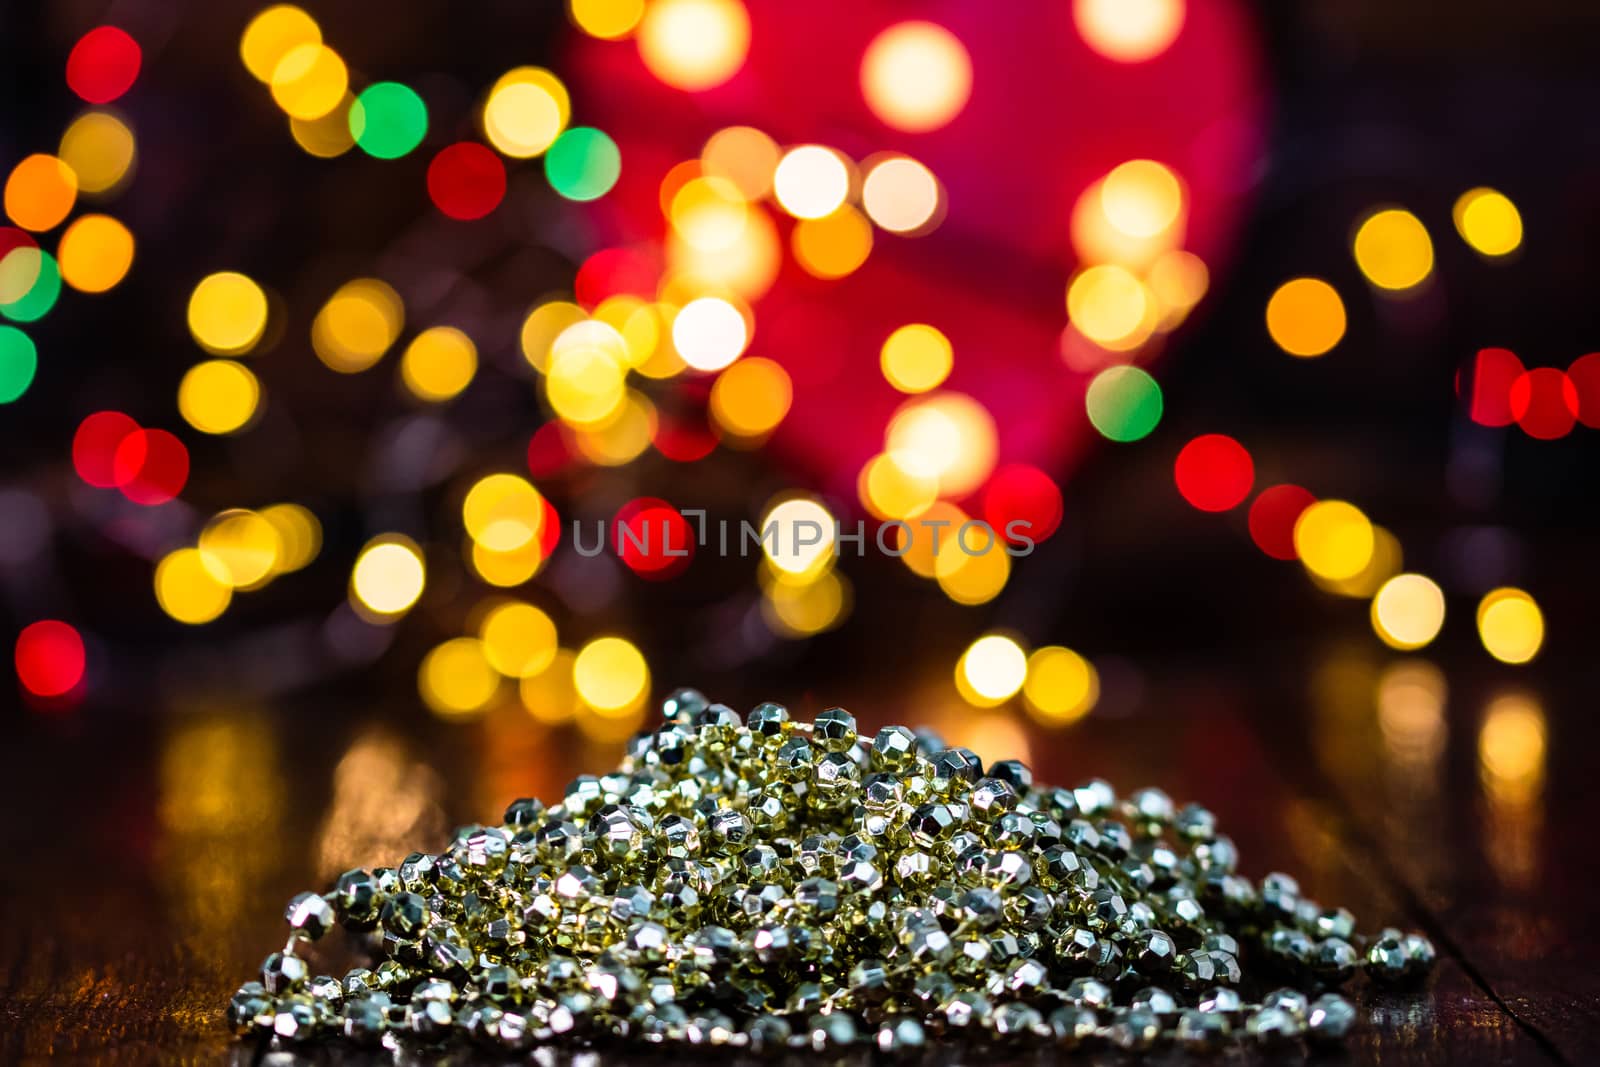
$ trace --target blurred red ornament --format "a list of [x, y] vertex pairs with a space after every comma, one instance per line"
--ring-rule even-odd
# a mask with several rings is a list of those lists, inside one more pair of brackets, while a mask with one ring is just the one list
[[1289, 561], [1299, 557], [1294, 542], [1294, 528], [1301, 514], [1316, 501], [1316, 497], [1306, 489], [1292, 484], [1280, 484], [1263, 490], [1251, 505], [1248, 516], [1249, 531], [1254, 542], [1267, 555], [1275, 559]]
[[1219, 512], [1230, 510], [1248, 498], [1254, 479], [1253, 461], [1247, 450], [1236, 439], [1220, 434], [1208, 434], [1193, 439], [1180, 452], [1174, 464], [1174, 477], [1179, 492], [1189, 504], [1202, 511]]
[[86, 660], [84, 643], [78, 631], [66, 622], [47, 619], [28, 625], [18, 636], [15, 648], [15, 661], [18, 677], [25, 690], [38, 697], [59, 697], [73, 690], [84, 677]]
[[426, 178], [429, 196], [440, 211], [452, 218], [465, 221], [482, 218], [494, 210], [505, 196], [506, 176], [504, 166], [497, 155], [485, 146], [471, 142], [461, 142], [447, 147], [439, 152], [429, 165]]
[[100, 26], [88, 32], [78, 41], [69, 54], [66, 66], [66, 79], [70, 89], [90, 104], [106, 104], [120, 97], [135, 83], [141, 67], [141, 50], [136, 41], [124, 31], [112, 26]]

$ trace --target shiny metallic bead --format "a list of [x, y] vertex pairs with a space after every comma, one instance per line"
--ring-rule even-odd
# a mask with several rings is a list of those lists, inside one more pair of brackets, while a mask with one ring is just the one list
[[982, 762], [970, 749], [959, 747], [945, 749], [932, 758], [932, 783], [936, 791], [948, 795], [975, 784], [982, 776]]
[[413, 852], [402, 861], [398, 869], [398, 875], [401, 886], [411, 893], [426, 894], [433, 885], [436, 857], [419, 852]]
[[1120, 1008], [1115, 1010], [1107, 1038], [1115, 1047], [1127, 1051], [1145, 1051], [1154, 1047], [1161, 1035], [1161, 1022], [1154, 1013], [1138, 1008]]
[[1045, 1020], [1051, 1039], [1064, 1050], [1076, 1049], [1096, 1036], [1099, 1027], [1097, 1015], [1093, 1009], [1074, 1005], [1067, 1005], [1055, 1009], [1049, 1013]]
[[743, 1031], [747, 1039], [746, 1044], [750, 1051], [759, 1054], [775, 1053], [788, 1048], [794, 1030], [786, 1019], [776, 1015], [762, 1014], [754, 1017], [745, 1024]]
[[747, 716], [747, 726], [753, 734], [768, 739], [782, 736], [785, 732], [790, 719], [787, 709], [781, 704], [768, 702], [757, 705]]
[[1177, 953], [1177, 947], [1171, 936], [1161, 930], [1149, 930], [1140, 933], [1132, 939], [1126, 952], [1129, 964], [1137, 969], [1142, 974], [1154, 976], [1169, 971], [1174, 964]]
[[1304, 1032], [1304, 1024], [1299, 1016], [1281, 1007], [1270, 1007], [1264, 1006], [1248, 1016], [1245, 1022], [1245, 1031], [1252, 1039], [1269, 1046], [1285, 1044], [1298, 1038]]
[[876, 1034], [875, 1043], [879, 1051], [888, 1054], [899, 1054], [917, 1051], [923, 1048], [927, 1042], [925, 1029], [919, 1021], [909, 1016], [898, 1016], [886, 1020], [880, 1024]]
[[1259, 894], [1260, 906], [1270, 914], [1286, 920], [1294, 920], [1299, 902], [1300, 889], [1297, 881], [1290, 876], [1279, 872], [1275, 872], [1266, 876], [1261, 882]]
[[1348, 942], [1355, 936], [1356, 920], [1352, 913], [1343, 907], [1322, 910], [1312, 921], [1312, 932], [1319, 938], [1338, 938]]
[[1158, 987], [1146, 987], [1133, 994], [1129, 1003], [1130, 1007], [1149, 1011], [1160, 1019], [1166, 1020], [1178, 1014], [1180, 1006], [1176, 998], [1170, 993]]
[[297, 956], [280, 952], [275, 952], [266, 957], [260, 969], [261, 982], [266, 992], [275, 996], [281, 996], [301, 990], [309, 975], [309, 970], [305, 961]]
[[333, 906], [321, 895], [309, 892], [303, 892], [296, 895], [289, 903], [285, 911], [285, 919], [296, 934], [314, 941], [320, 939], [335, 923], [335, 912]]
[[1280, 1009], [1287, 1012], [1297, 1020], [1304, 1021], [1309, 1008], [1309, 1000], [1305, 993], [1293, 988], [1280, 988], [1270, 992], [1262, 998], [1262, 1007], [1268, 1009]]
[[842, 752], [856, 744], [858, 736], [856, 718], [843, 708], [837, 707], [827, 709], [819, 714], [813, 724], [812, 735], [815, 740], [826, 752]]
[[855, 1046], [861, 1036], [855, 1017], [843, 1011], [824, 1014], [815, 1014], [810, 1017], [807, 1027], [810, 1047], [817, 1052], [845, 1049]]
[[272, 1029], [273, 1034], [283, 1041], [296, 1043], [312, 1040], [319, 1036], [319, 1029], [328, 1016], [311, 997], [301, 993], [290, 993], [279, 998], [276, 1003]]
[[340, 1030], [342, 1036], [355, 1044], [368, 1046], [376, 1045], [388, 1030], [387, 1000], [380, 1001], [363, 995], [351, 999], [345, 1003]]
[[1097, 1010], [1103, 1010], [1109, 1008], [1112, 1002], [1112, 990], [1108, 985], [1096, 979], [1079, 977], [1072, 980], [1063, 991], [1063, 997], [1072, 1004]]
[[709, 703], [703, 694], [693, 688], [681, 688], [674, 691], [662, 702], [662, 716], [664, 722], [687, 724], [694, 716], [707, 707]]
[[1322, 982], [1334, 985], [1342, 984], [1354, 975], [1360, 960], [1354, 948], [1348, 942], [1336, 937], [1329, 937], [1318, 943], [1313, 952], [1310, 962], [1312, 973]]
[[1186, 1050], [1194, 1052], [1213, 1052], [1225, 1047], [1232, 1032], [1232, 1023], [1226, 1014], [1193, 1009], [1187, 1009], [1180, 1013], [1175, 1036], [1177, 1043]]
[[377, 925], [379, 911], [384, 899], [378, 888], [377, 880], [372, 873], [359, 868], [342, 873], [336, 881], [331, 896], [334, 907], [340, 920], [347, 929], [358, 930], [371, 930]]
[[1197, 1007], [1200, 1012], [1230, 1015], [1235, 1015], [1244, 1009], [1242, 996], [1234, 989], [1218, 986], [1207, 990], [1200, 994], [1197, 1000]]
[[414, 892], [402, 892], [389, 897], [380, 912], [380, 922], [386, 932], [407, 940], [415, 938], [421, 934], [429, 919], [428, 904], [422, 896]]
[[252, 981], [244, 984], [230, 999], [228, 1010], [229, 1023], [237, 1034], [270, 1031], [276, 1012], [276, 1002], [261, 982]]
[[1357, 1015], [1355, 1008], [1343, 997], [1330, 993], [1319, 997], [1310, 1003], [1305, 1017], [1307, 1033], [1312, 1040], [1324, 1043], [1336, 1043], [1344, 1040], [1356, 1023]]
[[992, 1014], [991, 1027], [998, 1037], [1014, 1040], [1036, 1040], [1050, 1037], [1051, 1033], [1041, 1013], [1030, 1005], [1015, 1001], [1008, 1001], [997, 1006]]
[[1429, 939], [1419, 934], [1406, 934], [1402, 940], [1408, 963], [1408, 977], [1415, 978], [1423, 976], [1435, 965], [1437, 956], [1435, 948]]
[[1016, 807], [1018, 800], [1016, 789], [1009, 782], [990, 775], [978, 781], [969, 792], [967, 801], [974, 811], [992, 820]]

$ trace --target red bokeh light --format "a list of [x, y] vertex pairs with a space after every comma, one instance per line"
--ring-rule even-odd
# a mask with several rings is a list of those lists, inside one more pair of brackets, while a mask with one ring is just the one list
[[80, 424], [73, 438], [72, 453], [74, 466], [81, 479], [88, 484], [100, 488], [115, 488], [122, 484], [118, 479], [115, 467], [115, 457], [124, 440], [140, 431], [138, 423], [128, 415], [115, 411], [100, 411], [87, 416]]
[[535, 479], [552, 477], [566, 470], [572, 463], [574, 455], [569, 432], [560, 422], [552, 421], [544, 424], [531, 435], [527, 452], [527, 462], [530, 474]]
[[1254, 466], [1250, 454], [1237, 440], [1223, 434], [1209, 434], [1196, 437], [1181, 450], [1174, 464], [1174, 476], [1179, 492], [1189, 504], [1202, 511], [1221, 512], [1237, 506], [1248, 497], [1254, 482]]
[[547, 497], [541, 497], [543, 519], [539, 534], [540, 549], [543, 557], [547, 560], [559, 545], [561, 533], [561, 517]]
[[1264, 489], [1251, 505], [1248, 516], [1249, 531], [1254, 542], [1266, 555], [1279, 560], [1293, 560], [1297, 558], [1293, 535], [1296, 522], [1305, 509], [1316, 502], [1316, 497], [1306, 489], [1292, 484], [1281, 484]]
[[47, 619], [36, 622], [24, 628], [18, 636], [15, 648], [15, 662], [19, 681], [28, 692], [39, 697], [57, 697], [67, 694], [79, 684], [85, 673], [86, 656], [83, 640], [75, 628], [63, 621]]
[[984, 492], [982, 508], [985, 521], [1001, 536], [1020, 544], [1020, 538], [1009, 538], [1005, 532], [1009, 523], [1020, 520], [1031, 525], [1018, 531], [1036, 543], [1046, 540], [1059, 526], [1064, 512], [1060, 490], [1052, 479], [1040, 469], [1026, 464], [1012, 464], [1003, 467], [994, 474]]
[[693, 555], [694, 541], [693, 531], [687, 520], [671, 504], [656, 498], [638, 498], [624, 505], [617, 513], [613, 528], [613, 548], [623, 563], [641, 577], [657, 581], [674, 577], [685, 569]]
[[187, 449], [175, 435], [163, 430], [138, 430], [124, 437], [116, 449], [112, 462], [114, 482], [131, 502], [146, 506], [156, 506], [168, 502], [180, 493], [187, 481], [190, 465]]
[[662, 416], [659, 420], [653, 439], [654, 446], [665, 457], [676, 462], [687, 463], [698, 461], [715, 449], [718, 439], [711, 429], [703, 423], [697, 424], [689, 420]]
[[441, 212], [452, 218], [465, 221], [483, 218], [498, 206], [506, 193], [506, 176], [504, 166], [498, 156], [487, 147], [473, 142], [462, 142], [446, 147], [437, 154], [429, 165], [426, 179], [429, 196]]
[[1457, 381], [1458, 393], [1462, 391], [1462, 380], [1465, 376], [1467, 392], [1466, 400], [1469, 417], [1479, 424], [1492, 427], [1508, 426], [1516, 420], [1511, 410], [1510, 397], [1512, 386], [1524, 372], [1523, 362], [1510, 350], [1502, 348], [1486, 348], [1479, 351], [1464, 376], [1458, 374]]
[[1514, 419], [1529, 436], [1543, 440], [1555, 440], [1571, 432], [1579, 411], [1579, 393], [1577, 387], [1564, 371], [1553, 367], [1540, 367], [1525, 372], [1516, 379], [1509, 390], [1509, 408]]
[[71, 90], [90, 104], [104, 104], [119, 98], [135, 83], [141, 67], [141, 50], [136, 41], [124, 31], [112, 26], [101, 26], [87, 32], [71, 50], [66, 63], [66, 81]]
[[1577, 417], [1586, 427], [1600, 429], [1600, 353], [1590, 353], [1575, 360], [1568, 369], [1567, 376], [1575, 389], [1577, 397]]
[[9, 226], [0, 226], [0, 261], [4, 260], [10, 253], [19, 248], [38, 248], [38, 242], [33, 236], [18, 228]]
[[628, 294], [652, 300], [657, 291], [661, 271], [658, 259], [645, 250], [630, 248], [610, 248], [594, 253], [579, 268], [574, 281], [575, 302], [589, 311], [607, 298], [619, 294]]

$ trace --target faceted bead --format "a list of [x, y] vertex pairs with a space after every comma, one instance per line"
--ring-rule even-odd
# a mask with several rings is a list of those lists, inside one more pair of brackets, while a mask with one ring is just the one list
[[405, 939], [411, 939], [420, 935], [428, 920], [429, 914], [427, 904], [423, 897], [414, 892], [402, 892], [394, 895], [388, 899], [381, 910], [380, 919], [385, 931]]
[[1360, 959], [1352, 946], [1341, 938], [1329, 937], [1318, 943], [1313, 952], [1310, 963], [1313, 974], [1322, 982], [1335, 985], [1341, 984], [1354, 975]]
[[1261, 882], [1259, 897], [1261, 906], [1269, 913], [1287, 920], [1295, 920], [1299, 899], [1299, 885], [1292, 877], [1286, 874], [1276, 872], [1268, 875]]
[[879, 1051], [888, 1054], [900, 1054], [918, 1051], [926, 1045], [926, 1033], [921, 1023], [916, 1019], [905, 1016], [898, 1016], [884, 1021], [878, 1028], [875, 1043]]
[[844, 709], [836, 707], [825, 710], [819, 714], [814, 722], [812, 734], [817, 743], [827, 752], [842, 752], [856, 744], [857, 738], [857, 729], [855, 717]]
[[836, 1012], [812, 1015], [808, 1023], [810, 1047], [815, 1051], [846, 1049], [856, 1044], [860, 1037], [855, 1018], [847, 1013]]
[[933, 784], [936, 791], [947, 794], [955, 792], [959, 789], [976, 783], [982, 776], [982, 764], [978, 757], [968, 749], [958, 747], [945, 749], [933, 758]]
[[359, 1045], [370, 1046], [377, 1044], [388, 1030], [387, 1004], [366, 996], [358, 996], [345, 1003], [341, 1032], [345, 1038]]
[[286, 1042], [300, 1042], [312, 1040], [317, 1036], [318, 1027], [324, 1016], [313, 999], [305, 994], [293, 993], [281, 997], [277, 1000], [272, 1030], [276, 1037]]
[[1129, 963], [1143, 974], [1156, 975], [1169, 971], [1174, 963], [1177, 952], [1176, 945], [1168, 934], [1159, 930], [1151, 930], [1137, 935], [1127, 953]]
[[1017, 803], [1017, 794], [1015, 788], [1008, 782], [996, 777], [991, 776], [979, 780], [968, 793], [968, 802], [975, 812], [993, 819], [1005, 812], [1014, 809]]
[[747, 724], [752, 733], [764, 738], [773, 738], [782, 736], [790, 719], [788, 711], [783, 705], [769, 702], [757, 705], [748, 715]]
[[276, 1011], [275, 1001], [267, 992], [262, 983], [253, 981], [244, 984], [231, 998], [228, 1011], [229, 1022], [237, 1034], [243, 1034], [270, 1030]]
[[1193, 1052], [1214, 1052], [1225, 1046], [1231, 1033], [1232, 1026], [1228, 1016], [1223, 1013], [1189, 1009], [1180, 1013], [1175, 1039], [1185, 1050]]
[[1038, 1039], [1051, 1036], [1040, 1012], [1032, 1006], [1014, 1001], [999, 1005], [993, 1013], [992, 1026], [997, 1036], [1014, 1040]]
[[309, 970], [304, 960], [291, 954], [281, 953], [273, 953], [264, 960], [261, 969], [261, 982], [267, 992], [276, 996], [280, 996], [297, 991], [303, 986], [309, 975]]
[[1051, 1037], [1063, 1050], [1075, 1049], [1094, 1037], [1098, 1031], [1098, 1019], [1094, 1009], [1072, 1005], [1066, 1005], [1053, 1010], [1045, 1020]]
[[1245, 1030], [1250, 1037], [1266, 1045], [1278, 1045], [1293, 1041], [1303, 1032], [1304, 1027], [1299, 1017], [1282, 1007], [1263, 1007], [1246, 1018]]
[[1143, 1051], [1153, 1048], [1161, 1033], [1161, 1022], [1154, 1013], [1136, 1008], [1115, 1010], [1109, 1033], [1110, 1042], [1118, 1048], [1128, 1051]]
[[1197, 1001], [1198, 1010], [1205, 1013], [1232, 1015], [1239, 1013], [1243, 1008], [1243, 999], [1237, 991], [1230, 988], [1218, 986], [1201, 993]]
[[1109, 986], [1102, 982], [1091, 978], [1074, 978], [1063, 991], [1064, 998], [1076, 1005], [1103, 1011], [1111, 1005], [1112, 992]]
[[511, 802], [506, 809], [502, 820], [503, 825], [517, 829], [534, 828], [542, 821], [546, 806], [536, 798], [520, 798]]
[[1355, 936], [1356, 920], [1352, 913], [1343, 907], [1322, 910], [1313, 921], [1312, 932], [1319, 938], [1337, 938], [1348, 942]]
[[377, 880], [370, 872], [357, 868], [341, 874], [336, 881], [331, 895], [333, 903], [341, 921], [349, 930], [370, 930], [376, 926], [382, 900], [377, 887]]
[[1355, 1008], [1344, 998], [1335, 994], [1326, 994], [1312, 1001], [1305, 1016], [1308, 1036], [1317, 1042], [1334, 1043], [1342, 1041], [1354, 1026], [1357, 1017]]
[[290, 901], [285, 911], [285, 917], [292, 930], [310, 940], [319, 940], [335, 922], [334, 907], [318, 893], [302, 892]]
[[1130, 1007], [1146, 1010], [1162, 1019], [1166, 1019], [1176, 1015], [1179, 1010], [1178, 1001], [1172, 994], [1158, 987], [1147, 987], [1135, 993], [1130, 1001]]
[[708, 706], [708, 702], [704, 695], [697, 690], [690, 688], [681, 688], [674, 691], [662, 702], [662, 719], [668, 723], [688, 723], [693, 717]]
[[1299, 990], [1287, 988], [1281, 988], [1268, 993], [1262, 1000], [1262, 1008], [1280, 1009], [1288, 1013], [1297, 1020], [1303, 1021], [1307, 1014], [1309, 1003], [1307, 996]]

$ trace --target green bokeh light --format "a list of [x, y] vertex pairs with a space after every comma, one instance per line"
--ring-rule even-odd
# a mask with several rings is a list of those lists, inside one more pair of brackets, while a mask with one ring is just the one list
[[1085, 403], [1089, 420], [1102, 435], [1113, 441], [1130, 442], [1142, 439], [1155, 429], [1163, 413], [1163, 399], [1159, 385], [1147, 372], [1132, 366], [1116, 366], [1104, 370], [1091, 381], [1086, 394]]
[[400, 158], [415, 149], [423, 140], [428, 128], [427, 108], [417, 93], [403, 84], [392, 82], [378, 82], [364, 89], [351, 106], [348, 117], [349, 129], [358, 146], [370, 155], [382, 159]]
[[0, 404], [11, 403], [23, 395], [32, 383], [37, 369], [37, 352], [34, 344], [28, 335], [15, 327], [0, 325]]
[[605, 194], [615, 185], [620, 175], [621, 164], [620, 153], [616, 143], [602, 131], [591, 127], [573, 127], [560, 135], [545, 154], [544, 167], [548, 181], [558, 194], [570, 200], [591, 201]]
[[53, 308], [61, 292], [61, 278], [59, 268], [54, 257], [47, 252], [40, 251], [39, 256], [38, 275], [29, 290], [15, 301], [7, 304], [0, 304], [0, 314], [16, 322], [34, 322], [41, 318]]

